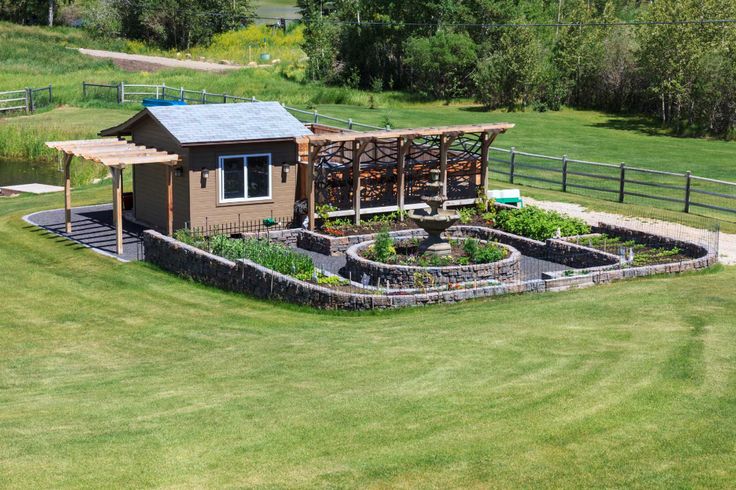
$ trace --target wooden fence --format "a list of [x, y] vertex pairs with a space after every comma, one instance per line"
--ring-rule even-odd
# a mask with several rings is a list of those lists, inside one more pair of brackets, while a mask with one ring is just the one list
[[599, 197], [620, 202], [632, 202], [699, 214], [704, 210], [733, 216], [736, 212], [736, 182], [732, 182], [696, 176], [690, 172], [682, 173], [641, 168], [627, 165], [596, 162], [571, 159], [566, 156], [556, 157], [518, 151], [514, 148], [509, 149], [491, 148], [490, 169], [492, 178], [530, 186]]
[[0, 113], [15, 111], [24, 111], [27, 113], [32, 113], [41, 105], [49, 105], [52, 101], [52, 85], [46, 87], [36, 88], [26, 88], [18, 90], [0, 92]]
[[[118, 104], [129, 103], [139, 103], [146, 98], [183, 101], [189, 104], [261, 102], [255, 97], [246, 97], [227, 94], [207, 92], [206, 90], [192, 90], [181, 87], [170, 87], [163, 83], [159, 85], [143, 84], [130, 84], [122, 82], [115, 84], [102, 84], [83, 82], [82, 87], [84, 98], [103, 98], [114, 99]], [[338, 127], [353, 130], [377, 130], [390, 129], [390, 126], [382, 127], [374, 126], [355, 122], [351, 119], [342, 119], [324, 115], [317, 112], [300, 109], [282, 104], [284, 108], [302, 122], [317, 124], [326, 122]]]

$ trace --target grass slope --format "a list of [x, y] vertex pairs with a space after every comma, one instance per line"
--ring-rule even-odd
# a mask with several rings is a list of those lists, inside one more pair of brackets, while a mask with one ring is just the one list
[[[566, 293], [519, 296], [463, 304], [375, 314], [331, 314], [266, 303], [189, 283], [144, 264], [120, 264], [26, 225], [19, 216], [37, 209], [58, 206], [58, 196], [23, 197], [0, 200], [0, 265], [6, 285], [0, 305], [0, 472], [7, 487], [302, 487], [325, 486], [354, 487], [728, 487], [736, 477], [736, 332], [734, 284], [736, 269], [632, 281]], [[76, 204], [106, 201], [110, 188], [92, 185], [74, 192]]]

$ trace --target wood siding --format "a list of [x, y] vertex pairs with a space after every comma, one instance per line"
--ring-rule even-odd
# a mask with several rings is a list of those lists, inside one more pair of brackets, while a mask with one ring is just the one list
[[[178, 142], [172, 137], [157, 123], [147, 116], [137, 123], [132, 131], [132, 139], [137, 144], [182, 155], [182, 176], [173, 176], [173, 196], [174, 230], [182, 228], [190, 221], [189, 178], [187, 159], [188, 151], [179, 146]], [[156, 164], [134, 165], [133, 171], [134, 211], [136, 218], [160, 231], [166, 232], [167, 225], [166, 194], [166, 169], [164, 165]]]
[[[295, 164], [298, 160], [297, 144], [293, 141], [276, 141], [253, 143], [224, 145], [205, 145], [190, 148], [188, 157], [189, 171], [189, 188], [191, 219], [190, 223], [192, 227], [214, 226], [253, 220], [259, 220], [272, 216], [276, 218], [292, 217], [297, 193], [298, 170]], [[272, 187], [271, 198], [261, 201], [234, 203], [219, 203], [220, 174], [219, 169], [219, 157], [233, 155], [248, 155], [251, 154], [271, 154], [271, 171]], [[292, 164], [289, 173], [284, 176], [282, 170], [284, 161]], [[209, 177], [206, 181], [201, 177], [203, 168], [209, 169]]]

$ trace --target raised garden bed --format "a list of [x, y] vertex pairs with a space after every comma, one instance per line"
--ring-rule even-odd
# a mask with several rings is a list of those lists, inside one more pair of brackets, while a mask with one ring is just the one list
[[688, 260], [694, 258], [677, 246], [655, 246], [638, 242], [633, 239], [627, 239], [603, 233], [574, 237], [567, 240], [571, 242], [622, 257], [627, 265], [634, 267], [663, 264]]

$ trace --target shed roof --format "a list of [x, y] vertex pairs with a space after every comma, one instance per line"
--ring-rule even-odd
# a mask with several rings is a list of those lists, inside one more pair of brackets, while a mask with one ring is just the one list
[[100, 135], [107, 136], [129, 134], [132, 126], [142, 117], [148, 115], [158, 122], [182, 145], [237, 142], [242, 141], [283, 139], [296, 138], [311, 135], [311, 131], [301, 122], [289, 113], [277, 102], [252, 102], [248, 103], [211, 104], [197, 105], [148, 107], [121, 125], [102, 131]]

